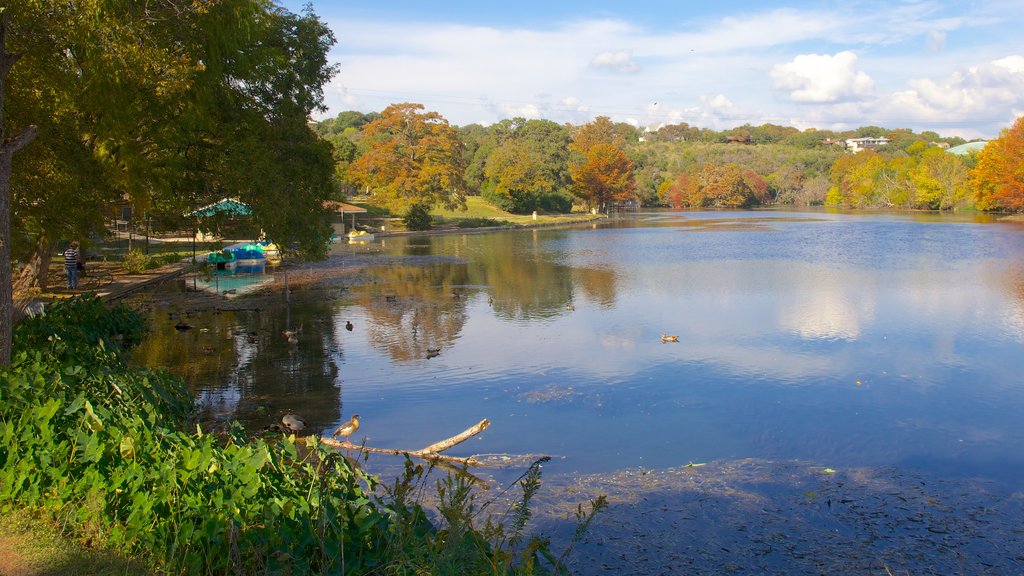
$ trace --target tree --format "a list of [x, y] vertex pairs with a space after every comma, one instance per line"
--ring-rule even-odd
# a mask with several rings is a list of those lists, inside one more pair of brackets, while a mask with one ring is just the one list
[[10, 363], [13, 329], [13, 297], [12, 274], [10, 192], [11, 175], [13, 155], [34, 139], [36, 129], [34, 125], [28, 125], [22, 128], [12, 138], [7, 137], [7, 125], [5, 115], [5, 98], [7, 78], [12, 68], [21, 56], [17, 53], [8, 53], [7, 46], [8, 16], [5, 9], [0, 8], [0, 367]]
[[885, 163], [884, 159], [876, 152], [870, 150], [866, 150], [853, 154], [845, 154], [837, 159], [830, 170], [832, 185], [826, 199], [826, 204], [832, 206], [865, 207], [873, 206], [878, 189], [877, 187], [878, 177]]
[[573, 166], [573, 192], [590, 207], [603, 211], [612, 203], [625, 202], [634, 199], [635, 187], [632, 163], [621, 149], [607, 143], [600, 143], [589, 147], [584, 162]]
[[768, 184], [751, 170], [745, 170], [735, 164], [718, 165], [709, 163], [704, 165], [699, 172], [693, 175], [680, 174], [669, 188], [669, 197], [674, 207], [737, 208], [753, 206], [758, 203], [766, 203], [768, 199]]
[[979, 153], [978, 162], [971, 175], [975, 190], [976, 207], [985, 210], [999, 209], [1013, 211], [1024, 211], [1024, 116], [1017, 119], [1009, 128], [1002, 130], [999, 137], [989, 142]]
[[606, 117], [601, 116], [580, 128], [574, 136], [569, 148], [574, 155], [569, 164], [569, 171], [573, 181], [572, 192], [589, 207], [604, 211], [611, 202], [625, 202], [633, 199], [635, 192], [635, 184], [632, 163], [624, 152], [625, 140], [621, 130]]
[[314, 257], [324, 252], [330, 229], [319, 224], [322, 202], [332, 191], [330, 149], [317, 143], [305, 122], [312, 110], [322, 108], [322, 87], [335, 71], [325, 59], [334, 37], [312, 12], [297, 16], [264, 0], [134, 2], [35, 0], [5, 7], [12, 20], [8, 40], [23, 57], [7, 82], [11, 100], [3, 128], [37, 125], [39, 136], [30, 155], [17, 155], [11, 169], [11, 230], [19, 241], [10, 246], [14, 257], [26, 264], [16, 284], [20, 289], [44, 278], [55, 243], [62, 238], [90, 238], [105, 232], [104, 221], [115, 204], [130, 203], [138, 214], [175, 216], [223, 196], [238, 196], [254, 207], [253, 224], [279, 242]]
[[960, 157], [935, 147], [930, 147], [921, 153], [916, 166], [911, 170], [910, 175], [915, 187], [915, 205], [934, 210], [948, 210], [964, 205], [968, 198], [970, 180], [968, 169]]
[[492, 149], [485, 162], [485, 198], [506, 210], [519, 213], [556, 208], [551, 197], [562, 195], [571, 182], [567, 169], [569, 134], [563, 126], [547, 120], [527, 120], [518, 118], [500, 122], [497, 137], [500, 143]]
[[429, 207], [440, 204], [449, 209], [465, 207], [464, 160], [457, 131], [437, 112], [422, 112], [423, 104], [403, 103], [389, 105], [377, 119], [364, 126], [361, 136], [368, 149], [350, 166], [350, 174], [356, 181], [369, 188], [372, 196], [380, 203], [395, 211], [406, 211], [417, 205]]

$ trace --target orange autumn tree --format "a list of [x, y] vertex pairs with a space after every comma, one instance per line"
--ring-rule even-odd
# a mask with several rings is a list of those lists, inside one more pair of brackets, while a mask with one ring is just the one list
[[975, 190], [976, 207], [985, 210], [998, 210], [1019, 211], [1024, 210], [1024, 115], [1016, 120], [1012, 126], [1003, 130], [998, 138], [989, 142], [980, 152], [977, 165], [971, 175]]
[[720, 165], [707, 163], [696, 174], [690, 175], [684, 173], [679, 175], [669, 187], [667, 197], [674, 208], [693, 207], [735, 208], [748, 207], [758, 204], [767, 204], [770, 200], [767, 183], [752, 170], [742, 168], [736, 164], [730, 163]]
[[349, 166], [350, 177], [367, 188], [374, 200], [394, 211], [407, 212], [414, 209], [427, 210], [436, 205], [442, 205], [449, 209], [465, 206], [464, 162], [461, 141], [456, 130], [437, 112], [422, 112], [424, 106], [415, 102], [389, 105], [378, 118], [364, 126], [361, 133], [363, 142], [368, 149]]
[[604, 211], [610, 204], [632, 200], [635, 195], [635, 182], [632, 162], [624, 152], [625, 140], [608, 118], [603, 116], [581, 127], [575, 135], [569, 147], [573, 157], [569, 165], [569, 170], [573, 183], [571, 187], [573, 193], [588, 207]]

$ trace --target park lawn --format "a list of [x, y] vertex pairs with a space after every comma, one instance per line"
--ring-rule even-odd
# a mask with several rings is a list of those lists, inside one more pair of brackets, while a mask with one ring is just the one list
[[536, 221], [531, 214], [523, 215], [507, 212], [487, 203], [483, 198], [476, 196], [466, 197], [467, 210], [447, 210], [443, 208], [437, 207], [430, 211], [431, 216], [440, 217], [446, 223], [456, 223], [462, 221], [486, 219], [494, 221], [494, 225], [508, 225], [526, 226], [582, 222], [600, 218], [603, 216], [584, 213], [560, 214], [538, 214]]

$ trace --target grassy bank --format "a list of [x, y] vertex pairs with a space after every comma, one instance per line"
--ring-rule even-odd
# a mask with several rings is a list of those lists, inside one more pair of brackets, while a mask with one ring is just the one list
[[[434, 230], [480, 228], [503, 227], [527, 227], [561, 225], [585, 222], [601, 219], [605, 216], [581, 212], [566, 214], [538, 214], [535, 220], [532, 214], [524, 215], [507, 212], [488, 203], [483, 198], [476, 196], [466, 197], [466, 210], [448, 210], [441, 207], [434, 207], [430, 212]], [[362, 218], [372, 220], [378, 226], [384, 222], [387, 231], [404, 231], [405, 227], [400, 217], [387, 217], [382, 209], [355, 199], [351, 202], [367, 209], [368, 213]]]
[[[386, 485], [363, 473], [355, 463], [311, 437], [276, 434], [251, 439], [237, 425], [227, 437], [214, 437], [189, 424], [194, 400], [179, 380], [164, 373], [130, 367], [124, 359], [123, 348], [137, 342], [144, 331], [140, 316], [124, 308], [108, 309], [94, 299], [75, 299], [52, 306], [47, 314], [18, 325], [13, 363], [0, 372], [0, 513], [55, 524], [89, 549], [110, 550], [157, 573], [325, 574], [406, 573], [542, 574], [563, 572], [543, 541], [525, 534], [530, 499], [539, 486], [539, 466], [531, 466], [520, 483], [522, 496], [498, 516], [484, 519], [478, 513], [469, 481], [457, 475], [438, 484], [438, 524], [432, 523], [414, 495], [423, 494], [428, 471], [410, 462], [404, 477]], [[60, 552], [54, 552], [53, 562], [60, 565]]]

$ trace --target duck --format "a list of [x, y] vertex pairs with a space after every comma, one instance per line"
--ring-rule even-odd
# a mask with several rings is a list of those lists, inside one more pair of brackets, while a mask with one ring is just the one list
[[174, 327], [176, 330], [180, 331], [184, 331], [189, 330], [193, 328], [193, 326], [183, 321], [179, 321]]
[[575, 311], [575, 307], [572, 303], [566, 305], [566, 310], [569, 311]]
[[331, 435], [335, 437], [343, 437], [346, 442], [348, 442], [351, 435], [358, 430], [360, 426], [359, 422], [360, 414], [353, 414], [349, 420], [338, 427]]
[[345, 327], [348, 331], [352, 332], [354, 327], [353, 324], [350, 322], [352, 321], [346, 321]]
[[435, 357], [439, 355], [441, 351], [441, 348], [428, 348], [426, 358], [429, 359]]
[[298, 345], [298, 336], [299, 330], [285, 330], [281, 333], [286, 337], [288, 343], [291, 345]]
[[660, 340], [664, 343], [671, 342], [679, 342], [679, 335], [668, 335], [663, 333]]
[[297, 434], [301, 432], [307, 424], [301, 416], [289, 413], [282, 416], [281, 423], [284, 429], [291, 434]]

